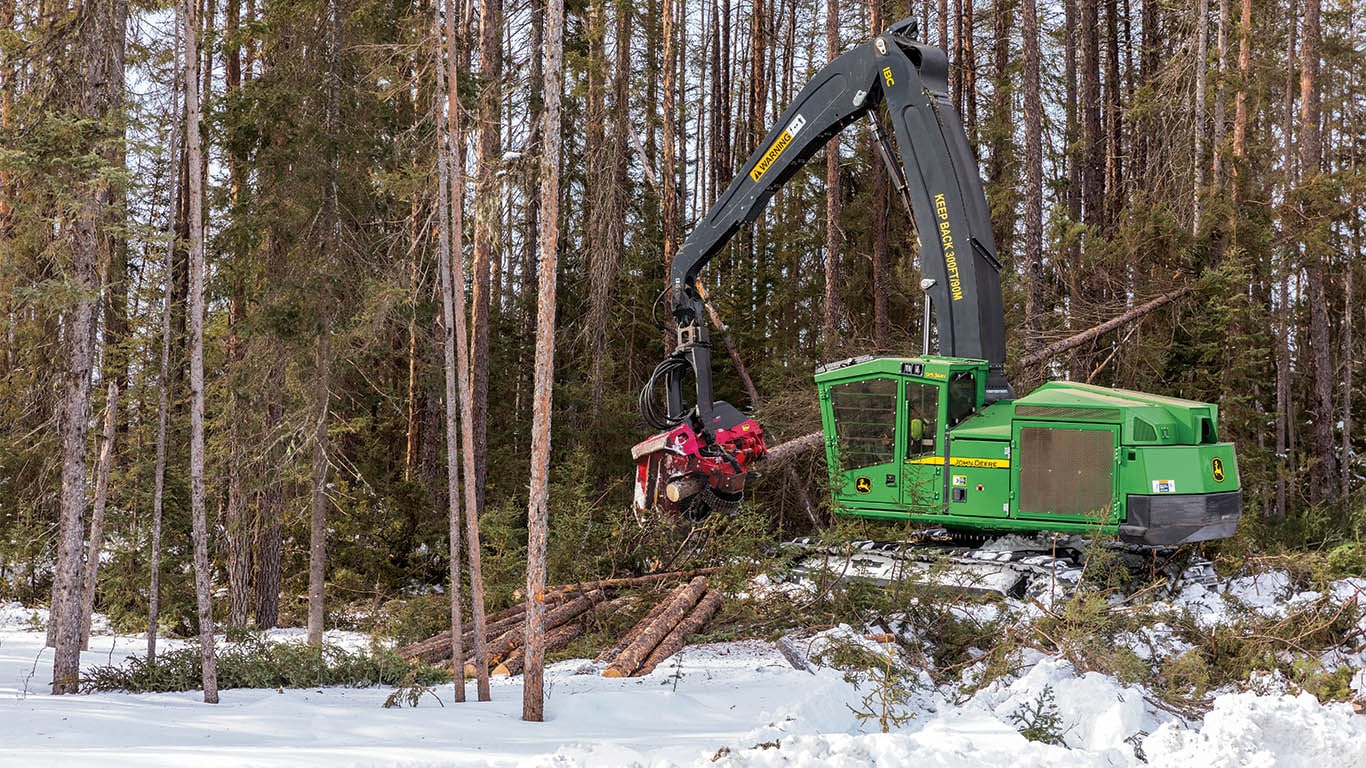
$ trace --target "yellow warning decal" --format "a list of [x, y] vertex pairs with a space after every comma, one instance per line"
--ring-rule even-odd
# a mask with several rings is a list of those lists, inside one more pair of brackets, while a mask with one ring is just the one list
[[957, 301], [963, 299], [964, 295], [956, 257], [956, 250], [950, 223], [950, 214], [945, 195], [941, 193], [935, 195], [934, 200], [936, 215], [939, 220], [938, 228], [945, 265], [949, 281], [949, 287], [952, 300]]
[[894, 86], [895, 83], [890, 65], [882, 69], [882, 74], [884, 78], [885, 82], [888, 87]]
[[793, 141], [795, 136], [805, 124], [805, 118], [799, 114], [795, 116], [785, 129], [778, 136], [749, 174], [753, 181], [758, 182], [779, 158]]

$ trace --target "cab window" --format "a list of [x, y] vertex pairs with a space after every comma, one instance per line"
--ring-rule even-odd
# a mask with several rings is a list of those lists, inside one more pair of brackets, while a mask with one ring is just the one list
[[892, 462], [895, 454], [894, 435], [896, 420], [897, 381], [887, 378], [875, 378], [830, 386], [831, 402], [840, 454], [839, 459], [845, 471]]
[[975, 373], [971, 371], [961, 371], [951, 374], [948, 384], [948, 425], [951, 429], [976, 410], [977, 402], [977, 385]]
[[935, 455], [937, 446], [939, 391], [939, 386], [913, 382], [907, 382], [905, 391], [906, 407], [906, 459]]

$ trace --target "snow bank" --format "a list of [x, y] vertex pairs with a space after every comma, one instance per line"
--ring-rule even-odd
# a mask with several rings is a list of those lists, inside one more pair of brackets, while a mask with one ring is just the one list
[[1218, 697], [1199, 731], [1166, 724], [1144, 740], [1143, 747], [1151, 764], [1213, 768], [1360, 768], [1366, 766], [1366, 717], [1355, 715], [1347, 705], [1321, 705], [1311, 694], [1260, 696], [1254, 693], [1240, 693]]

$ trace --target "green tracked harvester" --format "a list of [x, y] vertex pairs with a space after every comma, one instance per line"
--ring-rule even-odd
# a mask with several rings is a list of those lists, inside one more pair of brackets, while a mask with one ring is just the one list
[[[641, 414], [659, 432], [636, 445], [636, 511], [699, 516], [732, 509], [742, 500], [746, 475], [768, 452], [763, 427], [739, 409], [713, 398], [709, 338], [700, 271], [736, 234], [754, 221], [775, 192], [838, 131], [867, 116], [886, 169], [919, 234], [921, 285], [927, 297], [923, 348], [930, 350], [931, 309], [939, 356], [859, 357], [823, 366], [816, 375], [835, 508], [838, 514], [929, 523], [951, 530], [1113, 534], [1126, 543], [1154, 549], [1232, 536], [1241, 514], [1241, 492], [1233, 445], [1219, 442], [1215, 405], [1071, 383], [1050, 383], [1018, 399], [1005, 373], [1006, 328], [995, 242], [977, 164], [947, 90], [948, 61], [943, 52], [914, 40], [915, 24], [909, 18], [842, 54], [814, 75], [684, 242], [672, 263], [668, 306], [678, 336], [675, 352], [658, 365], [641, 393]], [[896, 146], [877, 115], [885, 110]], [[684, 397], [689, 382], [696, 397]]]
[[816, 376], [835, 511], [839, 514], [920, 522], [961, 530], [1109, 534], [1131, 544], [1165, 547], [1232, 536], [1240, 517], [1241, 495], [1233, 445], [1218, 441], [1216, 405], [1066, 382], [1047, 383], [1021, 399], [986, 402], [987, 361], [928, 356], [914, 357], [860, 357], [821, 367]]

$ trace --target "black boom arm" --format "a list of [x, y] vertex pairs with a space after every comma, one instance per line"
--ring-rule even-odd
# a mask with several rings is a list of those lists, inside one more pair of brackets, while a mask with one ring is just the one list
[[710, 371], [710, 347], [701, 296], [695, 282], [700, 271], [742, 227], [752, 224], [774, 193], [833, 135], [885, 102], [901, 157], [901, 165], [887, 164], [908, 203], [920, 237], [922, 276], [934, 282], [927, 290], [936, 315], [940, 352], [949, 356], [985, 359], [989, 362], [988, 400], [1014, 396], [1004, 374], [1005, 340], [1003, 302], [988, 207], [968, 140], [948, 97], [946, 55], [906, 37], [914, 22], [906, 20], [833, 60], [805, 86], [727, 188], [685, 240], [671, 267], [671, 312], [677, 327], [678, 347], [663, 365], [668, 399], [668, 423], [679, 423], [690, 414], [683, 401], [683, 381], [690, 371], [695, 378], [698, 425], [710, 436], [713, 404]]

